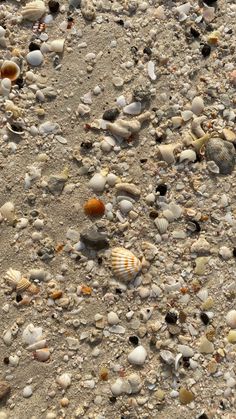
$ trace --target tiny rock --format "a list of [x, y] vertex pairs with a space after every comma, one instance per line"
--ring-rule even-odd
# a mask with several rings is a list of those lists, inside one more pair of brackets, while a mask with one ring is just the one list
[[192, 402], [194, 399], [195, 398], [193, 393], [185, 388], [181, 387], [183, 388], [180, 388], [179, 395], [179, 399], [181, 403], [182, 404], [186, 405]]
[[206, 337], [202, 337], [200, 341], [199, 350], [200, 353], [205, 354], [209, 354], [214, 352], [214, 346]]
[[140, 345], [141, 346], [137, 346], [134, 350], [130, 352], [128, 356], [128, 360], [131, 364], [136, 365], [140, 365], [140, 366], [144, 364], [147, 356], [147, 352], [145, 348], [144, 347]]

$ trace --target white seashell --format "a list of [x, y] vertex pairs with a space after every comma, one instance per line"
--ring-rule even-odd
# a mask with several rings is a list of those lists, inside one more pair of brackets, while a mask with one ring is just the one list
[[30, 345], [31, 345], [41, 340], [42, 340], [42, 327], [33, 327], [35, 326], [31, 323], [25, 328], [22, 334], [22, 339], [25, 344]]
[[0, 27], [0, 38], [3, 38], [5, 35], [6, 31], [1, 25]]
[[194, 114], [198, 116], [199, 115], [201, 114], [204, 109], [204, 103], [202, 98], [198, 96], [194, 98], [192, 102], [192, 105], [191, 109]]
[[140, 366], [144, 364], [147, 356], [147, 352], [145, 348], [141, 345], [139, 345], [128, 354], [128, 361], [133, 365], [138, 365]]
[[189, 110], [184, 110], [186, 111], [181, 112], [181, 116], [184, 122], [186, 122], [190, 120], [193, 116], [193, 112]]
[[64, 373], [58, 377], [57, 380], [56, 380], [59, 385], [64, 389], [68, 388], [71, 384], [71, 377], [68, 373]]
[[142, 265], [140, 261], [133, 253], [126, 249], [125, 248], [117, 247], [112, 250], [112, 256], [111, 254], [112, 261], [112, 265], [113, 271], [116, 277], [122, 281], [127, 282], [132, 281], [137, 275], [140, 271], [142, 267]]
[[44, 15], [46, 11], [46, 7], [43, 1], [38, 0], [36, 1], [30, 2], [23, 7], [22, 12], [23, 19], [25, 19], [34, 22], [38, 20]]
[[154, 221], [154, 222], [160, 233], [160, 234], [164, 234], [167, 230], [169, 225], [169, 223], [166, 218], [156, 218]]
[[95, 173], [93, 177], [90, 179], [89, 183], [89, 187], [95, 192], [103, 192], [103, 191], [105, 187], [106, 181], [106, 177], [104, 176], [100, 173]]
[[169, 222], [173, 222], [175, 218], [171, 210], [169, 209], [165, 209], [162, 214], [163, 214], [163, 215]]
[[174, 202], [171, 202], [169, 205], [169, 209], [170, 209], [175, 219], [178, 219], [182, 214], [182, 208]]
[[198, 138], [202, 137], [206, 134], [201, 126], [202, 123], [206, 120], [206, 116], [200, 116], [202, 117], [198, 117], [194, 118], [191, 124], [191, 129], [193, 134]]
[[48, 348], [40, 348], [42, 349], [37, 349], [34, 353], [34, 358], [39, 361], [42, 362], [46, 362], [50, 357], [50, 352]]
[[9, 268], [9, 269], [6, 273], [5, 278], [9, 284], [11, 286], [15, 289], [22, 276], [20, 271]]
[[169, 164], [174, 163], [175, 161], [174, 150], [181, 145], [178, 143], [174, 144], [162, 144], [158, 146], [158, 150], [161, 156], [161, 158]]
[[180, 153], [179, 157], [179, 161], [181, 162], [183, 161], [187, 161], [185, 160], [192, 162], [196, 161], [196, 152], [194, 150], [190, 149], [186, 150], [184, 150]]
[[46, 346], [46, 339], [43, 339], [39, 341], [34, 343], [34, 344], [28, 346], [26, 349], [30, 351], [33, 351], [47, 347]]
[[65, 39], [64, 39], [60, 38], [62, 39], [57, 39], [50, 42], [49, 45], [50, 50], [57, 53], [62, 53], [64, 49]]
[[24, 135], [24, 131], [21, 125], [22, 124], [20, 124], [16, 122], [14, 122], [14, 125], [12, 125], [9, 123], [7, 123], [7, 128], [11, 133], [15, 135], [22, 136]]
[[47, 121], [43, 123], [39, 126], [39, 132], [40, 134], [44, 134], [48, 135], [49, 134], [53, 134], [57, 133], [60, 129], [60, 128], [59, 124], [54, 122], [48, 121]]
[[133, 102], [123, 108], [123, 112], [127, 114], [133, 115], [137, 115], [140, 114], [141, 110], [141, 103], [139, 102]]
[[10, 79], [6, 78], [5, 78], [1, 80], [1, 86], [0, 91], [3, 96], [8, 97], [9, 94], [11, 90], [11, 83]]
[[42, 52], [39, 50], [35, 50], [30, 52], [26, 55], [26, 57], [27, 61], [30, 65], [35, 67], [40, 66], [43, 62], [44, 60]]
[[231, 310], [227, 313], [226, 318], [226, 322], [232, 329], [236, 329], [236, 310]]
[[156, 78], [155, 69], [155, 65], [153, 61], [149, 61], [147, 64], [147, 67], [148, 75], [152, 81], [155, 81], [157, 77]]

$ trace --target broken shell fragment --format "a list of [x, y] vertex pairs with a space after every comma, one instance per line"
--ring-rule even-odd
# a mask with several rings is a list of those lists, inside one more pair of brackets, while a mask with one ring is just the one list
[[23, 131], [22, 126], [21, 124], [16, 122], [15, 120], [14, 123], [10, 124], [11, 123], [7, 123], [7, 128], [11, 133], [15, 135], [22, 136], [24, 135], [24, 129]]
[[20, 73], [20, 69], [18, 65], [13, 61], [7, 60], [5, 60], [2, 65], [1, 68], [1, 77], [2, 79], [6, 78], [12, 81], [14, 81], [18, 78], [19, 78]]
[[38, 1], [33, 1], [28, 3], [23, 7], [22, 11], [22, 15], [23, 19], [35, 22], [41, 18], [45, 13], [46, 11], [46, 7], [43, 1], [37, 0]]
[[188, 149], [189, 150], [184, 150], [180, 153], [179, 160], [181, 162], [185, 161], [192, 162], [196, 161], [196, 152], [194, 150]]
[[60, 38], [62, 39], [57, 39], [50, 42], [49, 45], [50, 50], [56, 53], [62, 53], [64, 49], [65, 39], [64, 39]]
[[118, 247], [117, 247], [112, 250], [112, 256], [111, 254], [112, 261], [112, 265], [113, 271], [116, 277], [120, 280], [127, 283], [128, 282], [133, 280], [137, 275], [140, 271], [142, 267], [142, 264], [138, 258], [130, 251], [124, 248]]
[[8, 97], [9, 94], [11, 90], [11, 80], [7, 78], [3, 78], [1, 81], [0, 90], [1, 95], [6, 96], [4, 97]]
[[34, 359], [35, 359], [41, 362], [46, 362], [50, 357], [50, 352], [48, 348], [41, 348], [43, 349], [38, 349], [33, 353]]
[[175, 158], [174, 153], [175, 149], [181, 145], [178, 143], [174, 143], [176, 144], [162, 144], [158, 146], [159, 156], [160, 154], [161, 159], [165, 161], [169, 164], [173, 163], [175, 162]]

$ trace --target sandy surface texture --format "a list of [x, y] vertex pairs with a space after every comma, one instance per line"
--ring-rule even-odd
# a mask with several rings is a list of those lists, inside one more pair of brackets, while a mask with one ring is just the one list
[[236, 218], [235, 171], [236, 5], [234, 0], [179, 1], [104, 0], [0, 1], [0, 180], [0, 419], [236, 419]]

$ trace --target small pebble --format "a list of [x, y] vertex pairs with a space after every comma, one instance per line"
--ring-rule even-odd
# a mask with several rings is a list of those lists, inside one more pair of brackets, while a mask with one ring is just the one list
[[23, 392], [23, 396], [24, 398], [28, 398], [32, 396], [33, 392], [32, 386], [28, 385], [29, 386], [24, 387]]
[[230, 310], [227, 314], [226, 317], [226, 321], [227, 325], [231, 327], [232, 329], [236, 329], [236, 310], [232, 309], [234, 310]]
[[134, 350], [129, 353], [128, 357], [128, 361], [133, 365], [140, 365], [140, 366], [144, 364], [147, 356], [147, 352], [145, 348], [141, 345], [139, 346], [137, 346]]

